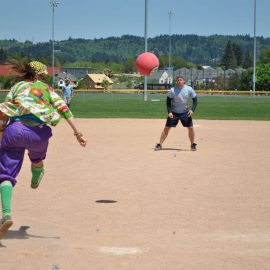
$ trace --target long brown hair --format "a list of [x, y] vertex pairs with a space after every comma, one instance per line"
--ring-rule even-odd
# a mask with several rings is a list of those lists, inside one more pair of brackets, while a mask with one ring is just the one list
[[36, 74], [35, 70], [33, 70], [29, 64], [29, 61], [23, 60], [14, 59], [10, 59], [9, 62], [11, 64], [12, 68], [17, 74], [14, 79], [16, 81], [25, 80], [34, 81]]

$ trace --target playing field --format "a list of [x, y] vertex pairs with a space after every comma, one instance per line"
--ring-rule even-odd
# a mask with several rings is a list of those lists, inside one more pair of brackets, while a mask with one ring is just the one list
[[[89, 118], [147, 118], [160, 119], [165, 117], [167, 113], [166, 108], [166, 94], [148, 94], [147, 101], [144, 101], [144, 96], [133, 94], [100, 93], [98, 94], [76, 94], [72, 101], [72, 111], [75, 113], [76, 117]], [[204, 119], [215, 120], [219, 119], [228, 120], [270, 120], [270, 96], [233, 96], [224, 95], [212, 96], [198, 95], [198, 105], [195, 115], [196, 119]]]
[[54, 130], [46, 162], [46, 174], [40, 187], [36, 190], [30, 189], [30, 165], [27, 155], [13, 195], [12, 211], [14, 223], [0, 247], [0, 269], [7, 270], [91, 269], [96, 270], [224, 270], [248, 270], [270, 269], [270, 163], [270, 121], [231, 121], [199, 120], [194, 121], [198, 147], [198, 152], [190, 152], [186, 129], [179, 126], [171, 131], [162, 151], [153, 151], [154, 144], [158, 141], [165, 120], [155, 119], [76, 119], [88, 141], [87, 148], [80, 147], [64, 120]]

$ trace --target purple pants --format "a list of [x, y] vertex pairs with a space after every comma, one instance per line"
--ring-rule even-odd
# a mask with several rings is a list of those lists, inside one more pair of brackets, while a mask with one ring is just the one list
[[24, 156], [25, 150], [28, 150], [28, 154], [31, 162], [36, 163], [41, 161], [45, 159], [50, 137], [52, 136], [52, 132], [50, 126], [44, 125], [41, 127], [32, 127], [24, 125], [18, 121], [14, 121], [6, 127], [3, 133], [3, 137], [0, 149], [0, 183], [6, 180], [10, 180], [13, 186], [17, 183], [16, 178], [20, 171], [23, 163]]

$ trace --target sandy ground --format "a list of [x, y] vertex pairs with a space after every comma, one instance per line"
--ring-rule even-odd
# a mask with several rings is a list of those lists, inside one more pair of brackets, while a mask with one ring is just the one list
[[231, 270], [270, 269], [270, 139], [270, 122], [254, 121], [217, 121], [195, 120], [197, 152], [191, 152], [186, 129], [179, 126], [171, 131], [162, 151], [153, 151], [154, 144], [158, 141], [165, 120], [113, 119], [77, 119], [78, 124], [89, 141], [86, 148], [80, 147], [64, 120], [54, 130], [54, 136], [51, 141], [46, 162], [46, 175], [38, 190], [30, 189], [30, 165], [27, 155], [14, 190], [12, 209], [14, 224], [5, 239], [1, 240], [0, 255], [0, 269], [7, 270], [87, 269], [104, 270], [169, 270], [226, 269]]

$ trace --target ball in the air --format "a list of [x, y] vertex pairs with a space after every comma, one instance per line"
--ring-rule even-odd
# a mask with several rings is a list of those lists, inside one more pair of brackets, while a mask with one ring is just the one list
[[137, 57], [136, 62], [136, 67], [137, 71], [143, 75], [149, 75], [154, 72], [158, 70], [159, 64], [159, 60], [156, 55], [150, 52], [144, 52]]

